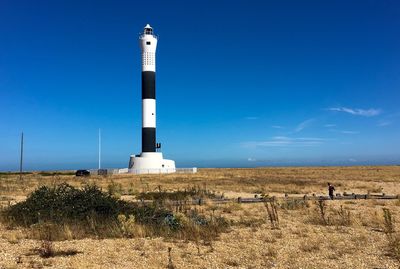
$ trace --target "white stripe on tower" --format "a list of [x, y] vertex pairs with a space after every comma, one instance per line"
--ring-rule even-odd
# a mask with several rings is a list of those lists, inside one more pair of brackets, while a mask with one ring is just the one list
[[142, 106], [143, 112], [142, 123], [142, 127], [147, 128], [156, 128], [156, 100], [154, 99], [142, 99]]

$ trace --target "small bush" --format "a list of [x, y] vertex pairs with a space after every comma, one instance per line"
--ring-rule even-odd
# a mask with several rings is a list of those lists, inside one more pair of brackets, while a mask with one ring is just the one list
[[117, 216], [123, 204], [123, 203], [110, 195], [102, 192], [96, 185], [87, 185], [81, 190], [73, 187], [65, 183], [53, 187], [42, 186], [38, 189], [28, 196], [26, 200], [16, 204], [7, 209], [5, 213], [9, 220], [19, 225], [29, 226], [36, 223], [49, 221], [56, 223], [61, 223], [73, 220], [84, 220], [93, 215], [104, 218], [112, 218]]

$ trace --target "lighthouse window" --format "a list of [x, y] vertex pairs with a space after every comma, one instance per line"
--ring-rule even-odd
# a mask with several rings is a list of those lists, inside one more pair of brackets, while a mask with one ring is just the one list
[[150, 41], [146, 41], [146, 45], [151, 45], [151, 42]]

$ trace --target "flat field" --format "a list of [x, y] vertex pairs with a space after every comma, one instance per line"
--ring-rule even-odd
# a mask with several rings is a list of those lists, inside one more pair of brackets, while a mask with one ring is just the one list
[[[400, 219], [399, 200], [351, 200], [343, 201], [333, 200], [320, 203], [316, 201], [295, 202], [291, 198], [306, 195], [327, 195], [327, 182], [331, 182], [339, 193], [379, 194], [384, 193], [394, 195], [400, 194], [400, 166], [360, 166], [356, 167], [297, 167], [242, 169], [199, 169], [198, 174], [142, 175], [122, 175], [81, 178], [65, 173], [39, 173], [25, 174], [20, 181], [19, 175], [0, 173], [0, 202], [3, 211], [11, 205], [24, 200], [34, 190], [43, 185], [52, 186], [65, 182], [79, 188], [87, 184], [96, 184], [104, 190], [124, 200], [135, 200], [140, 193], [155, 192], [171, 192], [194, 188], [205, 190], [213, 195], [233, 198], [260, 195], [283, 197], [287, 194], [289, 199], [280, 199], [274, 204], [261, 203], [253, 204], [215, 204], [208, 202], [200, 206], [195, 206], [198, 211], [211, 218], [221, 217], [229, 221], [229, 228], [210, 239], [204, 240], [181, 239], [171, 236], [148, 236], [137, 233], [132, 236], [90, 236], [78, 239], [72, 231], [66, 240], [57, 240], [50, 243], [53, 254], [47, 258], [40, 254], [45, 247], [42, 239], [32, 236], [32, 227], [13, 226], [5, 222], [0, 222], [0, 268], [326, 268], [400, 268], [400, 227], [395, 220]], [[268, 211], [273, 205], [276, 209], [278, 219], [271, 221]]]

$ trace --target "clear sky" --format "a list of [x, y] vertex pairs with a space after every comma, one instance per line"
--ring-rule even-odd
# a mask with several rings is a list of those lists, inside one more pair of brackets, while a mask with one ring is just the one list
[[165, 157], [175, 159], [178, 167], [242, 167], [284, 165], [400, 164], [400, 2], [379, 0], [359, 1], [221, 1], [74, 1], [70, 0], [44, 1], [0, 0], [0, 170], [18, 170], [20, 132], [25, 133], [25, 168], [34, 170], [93, 168], [97, 166], [97, 129], [102, 129], [103, 167], [127, 167], [130, 154], [140, 154], [141, 114], [141, 66], [138, 35], [149, 22], [160, 37], [157, 52], [157, 137]]

